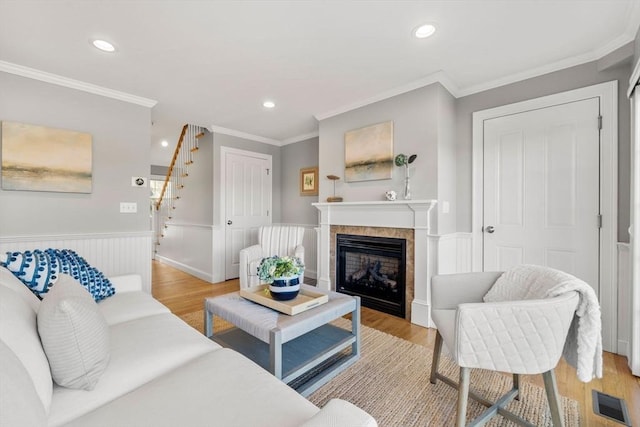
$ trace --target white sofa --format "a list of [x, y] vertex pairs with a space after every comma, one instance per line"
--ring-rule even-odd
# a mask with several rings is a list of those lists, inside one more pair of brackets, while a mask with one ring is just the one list
[[174, 315], [163, 305], [141, 290], [139, 276], [123, 276], [111, 278], [117, 293], [97, 304], [108, 326], [110, 360], [92, 391], [61, 387], [53, 381], [46, 355], [38, 335], [37, 314], [41, 301], [7, 269], [0, 267], [0, 426], [212, 426], [376, 426], [375, 420], [364, 411], [347, 402], [335, 399], [320, 409], [241, 354], [221, 347], [208, 339]]

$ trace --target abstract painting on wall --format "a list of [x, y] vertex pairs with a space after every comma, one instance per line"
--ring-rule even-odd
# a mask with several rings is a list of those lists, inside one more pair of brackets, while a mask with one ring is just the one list
[[351, 182], [391, 179], [393, 167], [393, 122], [389, 121], [354, 130], [345, 133], [345, 182]]
[[92, 193], [92, 139], [91, 134], [20, 123], [3, 121], [1, 129], [2, 133], [2, 190], [16, 190], [85, 193]]

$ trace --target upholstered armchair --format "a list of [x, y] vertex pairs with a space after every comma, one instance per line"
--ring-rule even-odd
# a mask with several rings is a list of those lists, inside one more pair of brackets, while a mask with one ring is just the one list
[[[542, 374], [553, 423], [555, 427], [564, 425], [554, 369], [563, 353], [563, 349], [579, 300], [579, 294], [574, 291], [565, 292], [559, 296], [540, 299], [494, 302], [483, 302], [483, 298], [500, 276], [500, 271], [434, 276], [432, 280], [432, 318], [438, 330], [435, 343], [430, 381], [435, 385], [438, 379], [458, 390], [457, 413], [457, 427], [463, 427], [466, 422], [467, 401], [469, 396], [489, 408], [468, 425], [482, 425], [497, 414], [523, 425], [532, 425], [503, 408], [512, 400], [519, 398], [519, 374]], [[478, 368], [509, 373], [513, 374], [513, 388], [494, 404], [470, 389], [470, 368]], [[438, 372], [438, 365], [443, 341], [460, 369], [458, 384]]]
[[258, 240], [258, 244], [241, 250], [239, 255], [240, 269], [239, 273], [240, 284], [240, 288], [246, 288], [259, 285], [260, 281], [257, 275], [257, 268], [263, 258], [276, 255], [281, 256], [297, 256], [304, 264], [304, 248], [302, 244], [304, 233], [304, 228], [295, 226], [263, 226], [259, 228]]

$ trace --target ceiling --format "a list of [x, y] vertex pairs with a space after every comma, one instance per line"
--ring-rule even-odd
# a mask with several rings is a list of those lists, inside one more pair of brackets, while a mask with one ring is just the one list
[[[599, 58], [633, 40], [640, 21], [640, 0], [511, 0], [385, 1], [312, 0], [306, 1], [174, 1], [0, 0], [0, 71], [15, 64], [105, 88], [158, 101], [153, 108], [152, 149], [164, 138], [174, 145], [181, 126], [187, 122], [279, 145], [316, 135], [319, 119], [438, 80], [457, 97]], [[422, 23], [434, 23], [438, 31], [428, 39], [415, 39], [411, 31]], [[89, 41], [97, 36], [113, 43], [117, 50], [110, 54], [96, 50]], [[261, 105], [267, 98], [277, 104], [271, 111]]]

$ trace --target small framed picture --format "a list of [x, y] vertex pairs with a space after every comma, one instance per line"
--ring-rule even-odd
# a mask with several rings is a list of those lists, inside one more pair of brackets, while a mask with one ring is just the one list
[[300, 168], [300, 196], [311, 196], [318, 195], [318, 167], [311, 167], [307, 168]]

